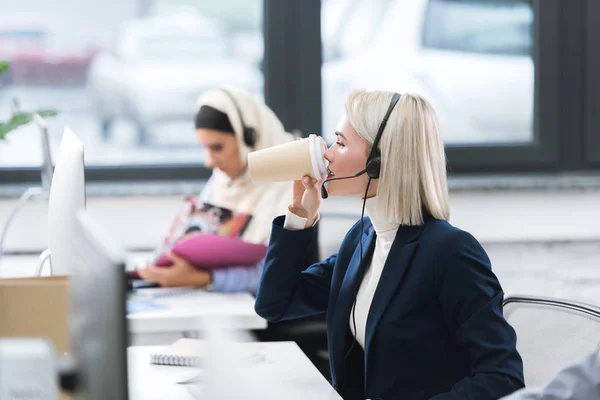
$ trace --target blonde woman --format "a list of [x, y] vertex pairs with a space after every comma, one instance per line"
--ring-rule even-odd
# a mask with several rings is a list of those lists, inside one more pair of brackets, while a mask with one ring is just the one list
[[503, 292], [484, 250], [474, 237], [450, 224], [444, 147], [439, 132], [436, 114], [430, 104], [419, 95], [357, 91], [347, 97], [345, 111], [336, 131], [337, 141], [325, 153], [330, 168], [328, 192], [337, 195], [361, 195], [368, 214], [349, 229], [338, 252], [322, 262], [306, 267], [302, 260], [319, 216], [321, 182], [312, 181], [307, 177], [293, 184], [292, 202], [286, 215], [275, 219], [255, 306], [257, 313], [270, 321], [279, 321], [326, 313], [332, 383], [344, 399], [448, 399], [495, 400], [524, 386], [522, 360], [516, 349], [516, 334], [502, 315]]

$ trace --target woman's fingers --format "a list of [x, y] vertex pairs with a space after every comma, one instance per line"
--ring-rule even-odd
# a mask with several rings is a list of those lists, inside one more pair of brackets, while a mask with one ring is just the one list
[[315, 190], [317, 181], [316, 180], [309, 177], [310, 176], [306, 176], [302, 179], [302, 183], [306, 191], [307, 190]]
[[301, 196], [305, 189], [302, 181], [300, 180], [296, 180], [294, 181], [293, 182], [293, 191], [294, 195], [299, 195]]
[[299, 207], [301, 204], [301, 200], [305, 191], [304, 185], [303, 184], [301, 180], [295, 180], [297, 181], [293, 181], [292, 196], [292, 202], [295, 207]]
[[148, 266], [148, 267], [141, 269], [137, 269], [136, 271], [140, 277], [144, 280], [156, 282], [160, 283], [164, 273], [163, 269], [153, 266]]

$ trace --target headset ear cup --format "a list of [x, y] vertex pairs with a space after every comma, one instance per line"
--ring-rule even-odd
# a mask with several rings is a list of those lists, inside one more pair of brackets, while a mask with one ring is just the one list
[[378, 179], [380, 175], [381, 162], [381, 158], [378, 156], [368, 159], [366, 167], [367, 174], [370, 178], [374, 179]]
[[250, 127], [246, 127], [245, 129], [244, 127], [244, 140], [245, 142], [248, 147], [254, 147], [256, 143], [257, 138], [257, 134], [255, 129]]

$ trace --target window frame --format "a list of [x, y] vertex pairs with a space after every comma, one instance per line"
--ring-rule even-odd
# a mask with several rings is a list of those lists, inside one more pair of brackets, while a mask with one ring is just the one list
[[[211, 169], [207, 168], [201, 163], [164, 163], [158, 164], [140, 163], [125, 165], [86, 165], [85, 170], [86, 183], [99, 182], [113, 182], [136, 181], [142, 182], [165, 181], [199, 181], [206, 180], [211, 174]], [[11, 185], [16, 184], [41, 184], [41, 168], [36, 166], [10, 167], [0, 166], [0, 189], [3, 184]], [[147, 14], [149, 3], [145, 1], [140, 8], [140, 16]], [[265, 87], [267, 84], [267, 78], [265, 74]]]
[[[595, 0], [531, 0], [534, 13], [534, 40], [533, 51], [535, 73], [534, 116], [534, 140], [527, 144], [513, 144], [509, 143], [484, 145], [448, 144], [446, 148], [450, 174], [523, 173], [591, 172], [600, 170], [600, 121], [600, 89], [600, 75], [594, 72], [600, 70], [600, 52], [594, 50], [594, 40], [600, 37], [600, 4]], [[322, 55], [321, 30], [321, 0], [264, 0], [263, 30], [265, 47], [263, 64], [265, 101], [280, 118], [288, 131], [306, 136], [311, 133], [321, 134], [322, 124], [322, 92], [321, 77]], [[123, 181], [202, 180], [210, 176], [210, 170], [197, 163], [193, 164], [156, 164], [86, 167], [86, 180], [90, 182]], [[40, 172], [37, 167], [9, 168], [0, 167], [0, 184], [27, 183], [40, 182]]]
[[[147, 164], [124, 166], [85, 166], [85, 175], [86, 183], [94, 182], [153, 181], [183, 181], [204, 180], [211, 176], [211, 170], [207, 168], [202, 164], [194, 163], [196, 164], [171, 164], [151, 165]], [[0, 168], [0, 185], [4, 184], [41, 183], [41, 169], [38, 167], [12, 167], [10, 168]]]
[[287, 131], [300, 134], [305, 137], [312, 133], [321, 135], [322, 126], [322, 96], [321, 71], [322, 59], [321, 36], [321, 0], [265, 0], [264, 24], [265, 50], [264, 72], [265, 76], [265, 101], [282, 121]]
[[[288, 131], [306, 136], [311, 133], [319, 133], [321, 129], [321, 61], [320, 0], [263, 0], [263, 32], [265, 47], [263, 63], [265, 101], [280, 118]], [[212, 172], [200, 163], [187, 163], [185, 164], [141, 164], [114, 166], [104, 166], [98, 165], [86, 166], [86, 182], [129, 181], [173, 181], [206, 180]], [[0, 185], [5, 184], [40, 183], [40, 168], [30, 167], [0, 167]]]
[[585, 91], [585, 108], [586, 112], [585, 129], [585, 136], [586, 159], [593, 169], [600, 167], [600, 76], [600, 52], [597, 48], [596, 44], [600, 35], [600, 2], [592, 0], [585, 1], [585, 8], [584, 12], [586, 29], [584, 38], [586, 47], [585, 62], [585, 71], [584, 75], [586, 80]]
[[533, 140], [526, 144], [516, 144], [507, 143], [495, 145], [447, 145], [446, 150], [450, 167], [450, 172], [462, 173], [501, 172], [544, 170], [553, 168], [559, 160], [559, 121], [560, 99], [559, 94], [560, 82], [559, 53], [556, 44], [560, 42], [559, 9], [558, 4], [560, 0], [543, 0], [545, 6], [541, 7], [541, 0], [532, 0], [534, 15], [534, 39], [532, 56], [534, 61], [534, 129]]
[[494, 143], [484, 144], [450, 143], [446, 145], [449, 173], [459, 175], [470, 174], [505, 173], [509, 174], [590, 171], [590, 167], [583, 159], [583, 129], [581, 122], [584, 116], [581, 108], [582, 92], [585, 82], [582, 76], [582, 62], [584, 50], [583, 34], [586, 29], [582, 4], [583, 0], [575, 0], [567, 2], [559, 0], [543, 0], [543, 8], [541, 0], [529, 0], [534, 13], [533, 32], [534, 88], [533, 121], [534, 129], [532, 142], [526, 143]]

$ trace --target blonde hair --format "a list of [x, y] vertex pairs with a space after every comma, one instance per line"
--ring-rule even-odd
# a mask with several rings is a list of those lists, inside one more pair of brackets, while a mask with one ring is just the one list
[[[423, 209], [427, 210], [435, 219], [449, 220], [449, 211], [445, 153], [443, 142], [439, 133], [438, 119], [432, 105], [421, 96], [416, 94], [403, 94], [391, 114], [380, 139], [381, 169], [377, 193], [377, 207], [382, 209], [390, 221], [404, 225], [423, 225]], [[369, 153], [381, 122], [390, 104], [393, 92], [356, 90], [347, 95], [345, 107], [347, 117], [354, 130], [368, 143]]]

